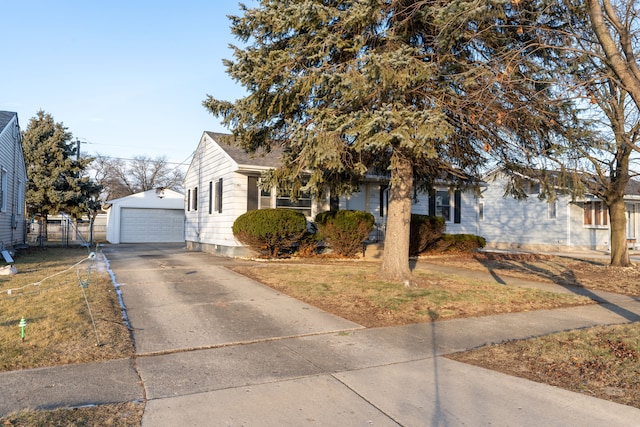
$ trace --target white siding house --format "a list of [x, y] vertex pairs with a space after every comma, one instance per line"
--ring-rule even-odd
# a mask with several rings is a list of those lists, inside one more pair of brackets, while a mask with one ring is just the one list
[[17, 113], [4, 111], [0, 111], [0, 249], [12, 248], [25, 244], [26, 239], [25, 204], [25, 198], [27, 182], [27, 177], [23, 151], [22, 142]]
[[[425, 215], [440, 216], [445, 218], [446, 232], [453, 234], [478, 234], [478, 201], [474, 191], [470, 190], [460, 190], [452, 189], [444, 181], [436, 184], [434, 189], [430, 193], [417, 192], [413, 200], [412, 213]], [[371, 235], [370, 240], [384, 240], [384, 233], [386, 221], [388, 200], [388, 182], [382, 178], [370, 177], [360, 186], [360, 190], [349, 196], [341, 197], [339, 203], [339, 209], [347, 209], [371, 212], [374, 216], [376, 223], [376, 229]]]
[[[186, 218], [185, 237], [188, 250], [197, 250], [232, 256], [241, 256], [250, 253], [233, 235], [232, 226], [237, 217], [251, 209], [283, 207], [302, 211], [311, 221], [319, 211], [329, 210], [331, 203], [327, 200], [312, 200], [303, 198], [295, 203], [273, 191], [259, 190], [258, 183], [262, 172], [280, 166], [280, 152], [252, 155], [224, 141], [225, 135], [204, 131], [185, 178], [186, 197], [185, 210]], [[473, 191], [450, 190], [443, 182], [430, 194], [417, 194], [413, 208], [414, 213], [445, 216], [447, 232], [477, 234], [478, 226], [477, 200]], [[358, 191], [347, 197], [341, 197], [337, 202], [337, 208], [372, 212], [376, 221], [376, 229], [369, 238], [374, 241], [383, 240], [387, 213], [388, 189], [388, 179], [373, 176], [367, 178]]]
[[111, 244], [128, 243], [175, 243], [184, 242], [184, 226], [185, 222], [184, 209], [184, 195], [173, 190], [160, 188], [155, 190], [151, 190], [112, 200], [106, 202], [103, 207], [107, 212], [107, 227], [106, 238]]
[[233, 236], [232, 227], [236, 218], [251, 209], [275, 207], [272, 203], [273, 195], [260, 191], [257, 185], [259, 177], [263, 171], [276, 167], [279, 163], [279, 155], [275, 151], [265, 155], [249, 155], [241, 149], [223, 142], [225, 135], [204, 131], [185, 177], [185, 186], [187, 193], [184, 206], [186, 218], [185, 238], [188, 249], [215, 253], [232, 256], [246, 255], [249, 251]]
[[[554, 202], [538, 199], [539, 185], [531, 185], [527, 199], [519, 200], [504, 196], [506, 180], [499, 172], [486, 179], [488, 185], [482, 192], [478, 208], [480, 214], [478, 233], [486, 239], [488, 248], [518, 248], [528, 250], [608, 250], [610, 237], [608, 212], [603, 202], [596, 197], [588, 195], [572, 201], [570, 194], [559, 194]], [[639, 223], [640, 203], [639, 183], [632, 181], [627, 187], [625, 199], [627, 208], [627, 236], [631, 247], [636, 249]]]

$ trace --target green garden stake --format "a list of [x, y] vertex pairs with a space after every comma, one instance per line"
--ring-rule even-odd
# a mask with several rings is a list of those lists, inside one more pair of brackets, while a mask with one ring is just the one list
[[21, 336], [23, 342], [24, 340], [25, 334], [24, 330], [26, 325], [27, 325], [27, 322], [24, 317], [22, 317], [19, 323], [19, 325], [21, 329]]

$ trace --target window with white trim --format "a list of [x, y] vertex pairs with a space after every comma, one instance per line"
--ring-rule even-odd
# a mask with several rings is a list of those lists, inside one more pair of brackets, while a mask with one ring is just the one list
[[600, 227], [604, 228], [608, 226], [608, 211], [604, 202], [600, 201], [589, 201], [584, 203], [584, 225], [588, 227]]
[[198, 209], [198, 187], [194, 187], [193, 194], [192, 203], [192, 209], [195, 211], [199, 210]]
[[443, 217], [446, 221], [450, 221], [450, 196], [449, 191], [445, 191], [437, 190], [435, 198], [435, 215], [438, 216]]
[[557, 218], [557, 201], [553, 200], [555, 201], [552, 201], [548, 202], [548, 219], [552, 219], [552, 220]]
[[288, 189], [280, 190], [265, 188], [261, 188], [258, 179], [254, 177], [249, 177], [248, 183], [249, 187], [247, 202], [247, 210], [256, 209], [267, 209], [275, 207], [278, 208], [290, 209], [298, 211], [309, 217], [311, 216], [311, 209], [312, 203], [311, 196], [307, 193], [300, 194], [298, 198], [294, 200], [289, 196]]

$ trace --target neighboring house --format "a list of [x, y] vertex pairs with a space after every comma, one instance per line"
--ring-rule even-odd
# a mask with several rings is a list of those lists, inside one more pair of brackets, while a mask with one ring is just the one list
[[[241, 256], [249, 253], [245, 247], [233, 237], [232, 227], [236, 218], [249, 210], [269, 208], [288, 208], [300, 211], [311, 221], [318, 212], [334, 207], [372, 212], [376, 221], [376, 229], [371, 236], [371, 240], [383, 240], [387, 213], [388, 189], [388, 179], [376, 177], [368, 177], [359, 190], [348, 197], [341, 197], [336, 204], [325, 200], [313, 200], [303, 197], [294, 202], [287, 197], [272, 191], [261, 190], [258, 185], [262, 172], [280, 166], [280, 153], [276, 151], [264, 154], [248, 154], [242, 149], [224, 142], [225, 135], [209, 132], [204, 132], [185, 178], [185, 187], [187, 192], [185, 208], [186, 220], [185, 236], [188, 249], [197, 250], [232, 256]], [[437, 215], [445, 217], [448, 232], [477, 234], [478, 226], [477, 199], [473, 191], [450, 190], [443, 182], [430, 194], [416, 194], [413, 207], [413, 213]]]
[[0, 249], [9, 249], [26, 243], [25, 198], [27, 177], [20, 130], [17, 113], [4, 111], [0, 111], [0, 245]]
[[184, 195], [172, 190], [160, 188], [155, 190], [151, 190], [112, 200], [106, 202], [103, 208], [107, 213], [107, 231], [106, 235], [107, 241], [114, 244], [123, 243], [173, 243], [184, 242], [185, 217], [184, 212]]
[[[506, 179], [497, 171], [484, 179], [487, 183], [478, 202], [479, 223], [478, 234], [487, 239], [487, 247], [532, 250], [608, 250], [610, 237], [608, 212], [605, 203], [594, 196], [588, 194], [574, 201], [569, 194], [558, 194], [554, 201], [538, 199], [540, 184], [531, 180], [527, 193], [527, 199], [519, 200], [504, 196]], [[625, 199], [627, 210], [627, 235], [631, 248], [636, 248], [640, 222], [640, 183], [632, 180], [627, 187]]]

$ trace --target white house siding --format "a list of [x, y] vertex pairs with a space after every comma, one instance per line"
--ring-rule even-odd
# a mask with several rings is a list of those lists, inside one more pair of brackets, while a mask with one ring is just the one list
[[[339, 208], [344, 209], [361, 210], [372, 213], [374, 217], [376, 226], [370, 237], [370, 241], [384, 240], [384, 232], [386, 225], [387, 213], [388, 191], [383, 184], [371, 182], [364, 182], [359, 191], [348, 196], [341, 198]], [[478, 234], [477, 209], [477, 199], [472, 191], [461, 191], [461, 214], [460, 223], [454, 223], [454, 200], [453, 191], [451, 191], [451, 201], [450, 220], [446, 222], [446, 232], [452, 234]], [[429, 215], [429, 194], [419, 192], [412, 206], [412, 213], [416, 214]], [[437, 187], [436, 190], [449, 190], [444, 187]], [[383, 191], [382, 197], [380, 191]]]
[[473, 191], [463, 191], [461, 194], [461, 222], [458, 224], [452, 223], [447, 225], [447, 232], [451, 234], [472, 234], [479, 235], [478, 222], [478, 199]]
[[549, 218], [549, 201], [539, 199], [537, 194], [531, 193], [525, 200], [518, 200], [508, 196], [504, 197], [505, 181], [498, 178], [490, 183], [482, 193], [479, 202], [483, 203], [484, 218], [478, 221], [478, 234], [486, 239], [488, 247], [503, 248], [520, 248], [527, 249], [558, 248], [570, 244], [570, 237], [567, 230], [568, 218], [568, 198], [564, 196], [559, 196], [556, 201], [556, 218]]
[[[189, 206], [185, 208], [186, 220], [185, 238], [189, 249], [234, 255], [245, 252], [241, 243], [233, 237], [232, 227], [235, 220], [241, 214], [246, 212], [247, 202], [247, 176], [233, 171], [238, 167], [229, 157], [213, 140], [206, 132], [201, 140], [185, 178], [185, 188], [193, 193], [194, 188], [198, 187], [198, 205], [196, 210]], [[217, 181], [222, 178], [223, 187], [222, 196], [222, 212], [218, 212], [215, 203], [217, 188]], [[213, 202], [212, 211], [209, 214], [209, 202], [211, 196]], [[212, 182], [212, 195], [209, 195], [209, 182]]]
[[8, 248], [25, 243], [25, 213], [24, 208], [27, 179], [17, 114], [1, 111], [3, 124], [6, 120], [4, 127], [0, 122], [0, 170], [4, 171], [6, 182], [6, 204], [0, 212], [0, 247]]
[[602, 250], [609, 250], [610, 230], [608, 226], [600, 227], [584, 226], [584, 208], [583, 203], [577, 202], [569, 205], [568, 209], [570, 217], [569, 220], [569, 229], [570, 241], [569, 246], [575, 249]]

